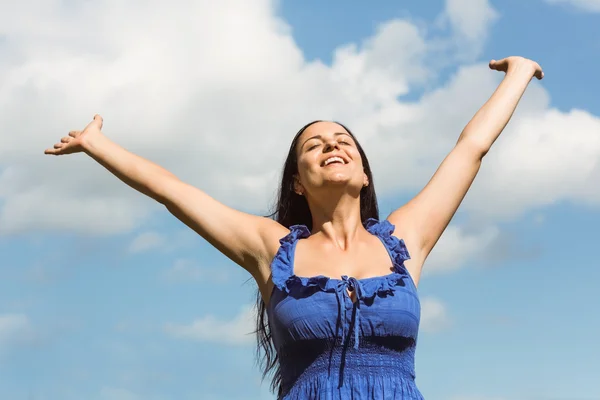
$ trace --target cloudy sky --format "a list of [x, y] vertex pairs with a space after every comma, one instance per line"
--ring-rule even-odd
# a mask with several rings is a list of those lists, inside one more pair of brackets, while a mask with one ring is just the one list
[[105, 117], [104, 134], [130, 150], [154, 161], [230, 206], [262, 215], [270, 210], [287, 146], [298, 128], [312, 119], [336, 119], [349, 126], [362, 143], [372, 164], [383, 217], [412, 197], [423, 186], [455, 142], [461, 130], [503, 77], [486, 67], [489, 60], [517, 54], [537, 60], [545, 70], [546, 79], [531, 84], [512, 121], [493, 148], [463, 206], [426, 263], [419, 290], [424, 310], [417, 354], [417, 382], [426, 398], [445, 400], [600, 400], [600, 312], [598, 245], [600, 216], [600, 83], [597, 72], [600, 61], [600, 2], [596, 0], [438, 0], [425, 2], [363, 1], [186, 0], [0, 1], [0, 398], [14, 400], [273, 399], [254, 364], [252, 305], [255, 287], [248, 274], [219, 254], [157, 204], [130, 189], [85, 156], [49, 157], [42, 153], [68, 131], [84, 127], [96, 112]]

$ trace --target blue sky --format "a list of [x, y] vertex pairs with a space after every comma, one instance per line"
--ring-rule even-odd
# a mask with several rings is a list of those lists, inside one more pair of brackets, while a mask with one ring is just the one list
[[425, 184], [470, 117], [498, 85], [501, 74], [485, 69], [488, 60], [517, 54], [537, 60], [545, 70], [546, 79], [532, 83], [509, 127], [492, 149], [464, 205], [428, 260], [419, 290], [423, 303], [423, 318], [416, 359], [417, 383], [426, 398], [446, 400], [599, 400], [600, 271], [597, 256], [600, 220], [600, 81], [597, 77], [600, 6], [596, 0], [396, 2], [283, 2], [231, 0], [221, 4], [186, 1], [167, 3], [108, 2], [51, 4], [32, 1], [0, 6], [0, 48], [6, 56], [0, 63], [0, 220], [0, 398], [13, 400], [80, 399], [273, 399], [254, 364], [254, 345], [249, 318], [255, 287], [250, 277], [157, 205], [129, 189], [83, 155], [56, 158], [44, 157], [41, 152], [70, 130], [85, 125], [96, 111], [104, 116], [106, 134], [131, 150], [158, 163], [227, 204], [255, 213], [264, 213], [271, 202], [287, 145], [302, 123], [318, 117], [346, 121], [364, 145], [374, 170], [383, 217], [412, 197]]

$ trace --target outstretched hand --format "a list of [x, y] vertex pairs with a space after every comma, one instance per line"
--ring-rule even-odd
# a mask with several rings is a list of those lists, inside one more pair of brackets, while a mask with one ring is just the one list
[[494, 70], [505, 72], [507, 72], [518, 69], [525, 69], [531, 71], [533, 77], [534, 75], [539, 81], [544, 77], [544, 73], [540, 65], [536, 62], [526, 58], [517, 56], [513, 56], [498, 60], [490, 60], [489, 67]]
[[83, 131], [70, 131], [68, 136], [62, 137], [60, 141], [53, 146], [53, 148], [46, 149], [44, 153], [51, 155], [63, 155], [76, 153], [84, 151], [84, 141], [89, 140], [90, 137], [101, 135], [101, 131], [103, 124], [103, 118], [99, 115], [95, 115], [92, 121], [85, 127]]

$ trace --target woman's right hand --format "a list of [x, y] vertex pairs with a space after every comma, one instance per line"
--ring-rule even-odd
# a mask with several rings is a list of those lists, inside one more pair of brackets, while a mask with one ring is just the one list
[[55, 144], [52, 148], [46, 149], [44, 153], [51, 155], [63, 155], [76, 153], [85, 151], [85, 144], [95, 137], [102, 135], [101, 131], [103, 123], [102, 117], [99, 115], [95, 115], [93, 121], [86, 126], [83, 131], [70, 131], [68, 136], [61, 138], [60, 142]]

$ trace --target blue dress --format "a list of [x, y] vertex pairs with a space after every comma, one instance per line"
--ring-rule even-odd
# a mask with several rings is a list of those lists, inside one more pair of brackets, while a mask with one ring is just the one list
[[[310, 235], [308, 228], [302, 225], [291, 226], [289, 234], [280, 240], [281, 245], [271, 265], [274, 287], [267, 311], [272, 337], [279, 359], [279, 373], [281, 384], [278, 399], [318, 399], [322, 400], [345, 399], [396, 399], [423, 400], [422, 396], [415, 384], [414, 359], [420, 316], [420, 304], [415, 285], [404, 266], [404, 261], [410, 258], [404, 242], [393, 236], [394, 226], [387, 220], [368, 219], [364, 227], [382, 241], [393, 262], [393, 272], [387, 275], [364, 279], [342, 276], [340, 280], [323, 276], [299, 277], [294, 274], [294, 255], [297, 241]], [[348, 295], [347, 290], [355, 291], [355, 303]]]

